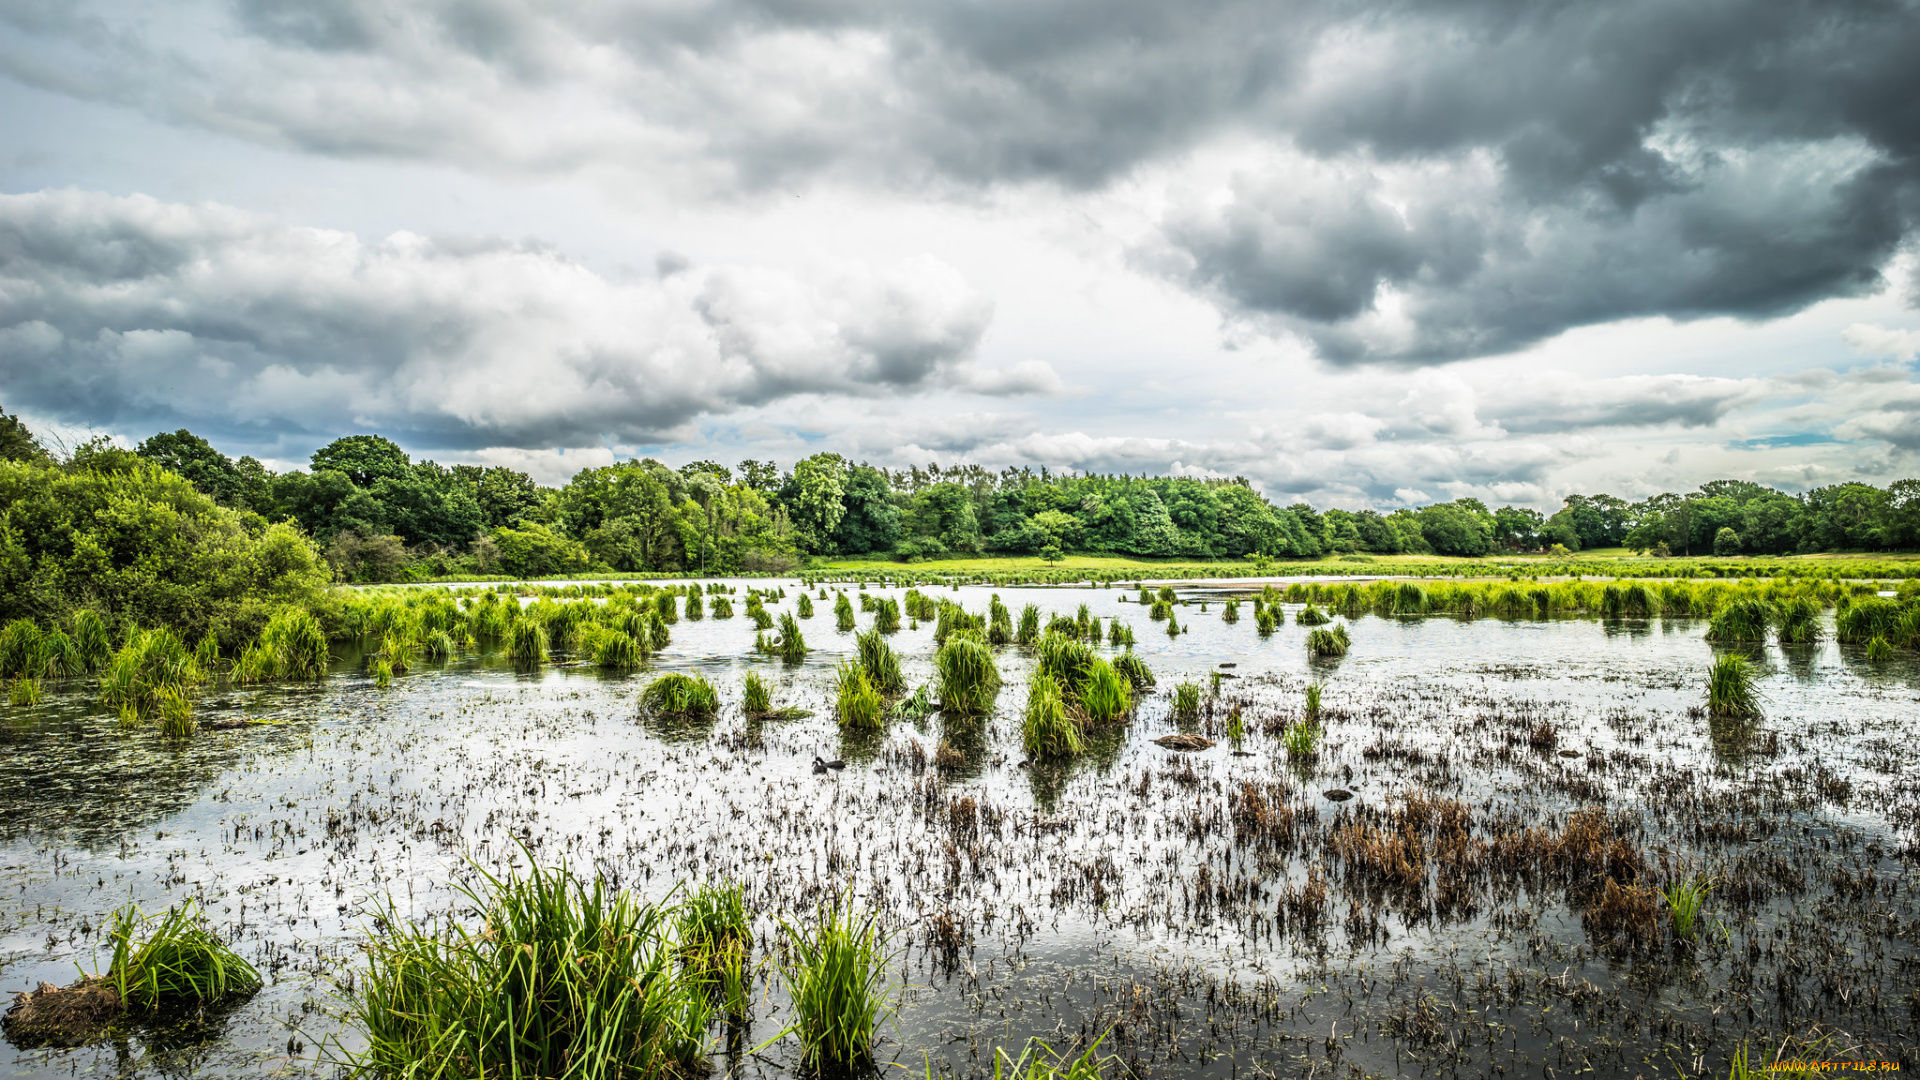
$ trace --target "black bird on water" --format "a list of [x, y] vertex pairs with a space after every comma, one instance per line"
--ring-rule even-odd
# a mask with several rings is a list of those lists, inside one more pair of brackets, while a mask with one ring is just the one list
[[840, 770], [845, 767], [844, 762], [838, 759], [827, 761], [816, 755], [813, 759], [813, 772], [817, 775], [824, 774], [830, 770]]

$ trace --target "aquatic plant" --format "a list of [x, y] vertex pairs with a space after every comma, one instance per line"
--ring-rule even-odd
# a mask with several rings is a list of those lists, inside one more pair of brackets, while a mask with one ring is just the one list
[[1330, 628], [1317, 628], [1309, 632], [1306, 643], [1307, 654], [1311, 657], [1338, 657], [1346, 655], [1350, 646], [1350, 640], [1344, 625], [1337, 624]]
[[803, 660], [809, 651], [797, 620], [792, 613], [782, 612], [779, 621], [779, 639], [772, 649], [787, 663], [797, 663]]
[[1780, 644], [1810, 644], [1818, 641], [1821, 635], [1820, 618], [1821, 607], [1811, 597], [1797, 596], [1784, 600], [1777, 607], [1778, 631]]
[[1172, 710], [1175, 718], [1188, 719], [1198, 716], [1201, 699], [1201, 689], [1198, 684], [1187, 681], [1176, 685], [1174, 689]]
[[638, 668], [645, 659], [646, 651], [638, 639], [619, 629], [605, 628], [593, 639], [591, 649], [594, 665], [604, 669], [628, 671]]
[[952, 635], [935, 653], [934, 664], [938, 678], [938, 693], [943, 711], [968, 715], [980, 714], [989, 710], [1001, 681], [991, 650], [976, 632], [959, 632]]
[[422, 644], [423, 651], [429, 660], [444, 661], [450, 658], [455, 648], [455, 644], [451, 636], [445, 630], [437, 630], [430, 633]]
[[1714, 614], [1705, 635], [1707, 641], [1719, 643], [1746, 643], [1765, 641], [1769, 627], [1776, 615], [1775, 609], [1766, 601], [1755, 598], [1745, 598], [1732, 601]]
[[671, 632], [667, 622], [654, 613], [649, 613], [647, 624], [648, 631], [647, 640], [651, 652], [658, 652], [667, 648], [670, 643]]
[[1164, 600], [1158, 600], [1153, 602], [1149, 610], [1149, 618], [1154, 621], [1163, 621], [1172, 617], [1172, 605]]
[[1388, 610], [1396, 615], [1426, 614], [1429, 608], [1429, 598], [1426, 590], [1414, 582], [1403, 581], [1394, 586]]
[[1256, 607], [1255, 615], [1256, 629], [1258, 634], [1263, 637], [1271, 636], [1277, 628], [1278, 623], [1273, 609], [1264, 607]]
[[8, 623], [0, 633], [0, 676], [13, 676], [25, 674], [36, 676], [43, 674], [43, 658], [41, 653], [43, 637], [41, 630], [31, 619], [19, 618]]
[[1753, 688], [1754, 667], [1746, 657], [1737, 653], [1727, 653], [1716, 658], [1710, 671], [1708, 687], [1708, 710], [1711, 715], [1732, 718], [1758, 717], [1761, 713], [1757, 691]]
[[855, 914], [850, 892], [817, 910], [814, 920], [804, 928], [782, 919], [788, 958], [780, 970], [795, 1017], [782, 1034], [793, 1033], [801, 1043], [801, 1068], [816, 1074], [859, 1071], [871, 1063], [873, 1041], [882, 1017], [890, 1010], [886, 955], [889, 936], [879, 928], [877, 913]]
[[1108, 644], [1115, 647], [1130, 648], [1137, 643], [1131, 628], [1115, 617], [1109, 624]]
[[878, 599], [874, 606], [874, 628], [885, 634], [898, 633], [901, 625], [901, 611], [899, 603], [894, 598], [884, 597]]
[[857, 636], [856, 643], [859, 664], [872, 687], [883, 695], [894, 696], [904, 692], [906, 684], [897, 657], [881, 630], [877, 627]]
[[678, 621], [678, 615], [676, 598], [677, 594], [669, 588], [654, 595], [654, 607], [657, 614], [664, 622], [671, 624]]
[[39, 704], [42, 699], [42, 691], [40, 681], [32, 675], [20, 674], [14, 676], [8, 687], [8, 701], [11, 706], [31, 706]]
[[1014, 639], [1015, 643], [1022, 646], [1030, 647], [1038, 643], [1041, 638], [1040, 608], [1033, 604], [1026, 604], [1021, 611], [1018, 626]]
[[815, 615], [813, 600], [807, 593], [802, 592], [797, 596], [796, 606], [798, 616], [803, 619], [811, 619]]
[[1317, 723], [1305, 718], [1288, 725], [1282, 736], [1282, 743], [1289, 757], [1298, 760], [1308, 760], [1317, 755], [1323, 731]]
[[695, 986], [704, 987], [710, 995], [722, 999], [730, 1016], [743, 1017], [748, 1010], [748, 982], [746, 966], [753, 941], [742, 887], [736, 883], [701, 884], [675, 909], [675, 935], [678, 955], [685, 977]]
[[1062, 633], [1054, 632], [1040, 638], [1037, 659], [1037, 669], [1047, 674], [1055, 681], [1066, 696], [1077, 698], [1090, 675], [1096, 656], [1092, 648]]
[[1304, 695], [1303, 714], [1308, 720], [1317, 722], [1321, 711], [1323, 687], [1317, 683], [1311, 683], [1305, 689]]
[[1176, 637], [1183, 632], [1183, 628], [1178, 624], [1177, 618], [1170, 614], [1167, 620], [1166, 634], [1171, 638]]
[[1865, 650], [1865, 658], [1872, 662], [1881, 662], [1893, 659], [1895, 655], [1895, 650], [1885, 637], [1876, 635], [1868, 641]]
[[843, 591], [837, 594], [835, 605], [836, 629], [843, 632], [855, 630], [856, 626], [856, 616], [852, 603]]
[[1132, 688], [1129, 681], [1104, 659], [1095, 658], [1078, 693], [1079, 705], [1091, 723], [1109, 723], [1123, 718], [1132, 706]]
[[896, 703], [893, 709], [893, 713], [904, 718], [917, 721], [930, 715], [938, 709], [938, 703], [932, 693], [931, 684], [923, 683], [915, 692]]
[[670, 673], [659, 677], [649, 684], [642, 693], [640, 702], [642, 710], [653, 715], [696, 716], [711, 716], [718, 712], [719, 700], [717, 689], [702, 676]]
[[1126, 652], [1114, 658], [1112, 665], [1116, 672], [1126, 678], [1135, 691], [1152, 688], [1155, 684], [1155, 679], [1148, 665], [1132, 652]]
[[263, 980], [254, 968], [206, 928], [195, 901], [189, 900], [158, 917], [145, 916], [132, 904], [113, 913], [106, 935], [114, 948], [106, 979], [112, 983], [122, 1002], [131, 1010], [149, 1013], [168, 1006], [215, 1004], [233, 995], [249, 993], [259, 988]]
[[1240, 602], [1236, 599], [1228, 599], [1225, 604], [1222, 615], [1223, 621], [1229, 624], [1237, 623], [1239, 619], [1239, 610]]
[[704, 599], [703, 594], [696, 590], [691, 592], [686, 596], [684, 604], [684, 617], [690, 621], [701, 621], [704, 617]]
[[718, 595], [713, 597], [709, 606], [711, 617], [717, 620], [733, 618], [735, 614], [732, 603], [730, 598], [724, 595]]
[[1062, 692], [1058, 682], [1044, 670], [1036, 670], [1029, 679], [1027, 701], [1022, 720], [1022, 745], [1027, 755], [1034, 759], [1077, 755], [1082, 751], [1083, 745], [1078, 726], [1066, 714]]
[[764, 715], [772, 711], [770, 689], [758, 672], [748, 670], [743, 681], [743, 712], [750, 717]]
[[525, 877], [495, 877], [476, 867], [481, 882], [458, 887], [483, 918], [478, 933], [449, 920], [411, 927], [390, 903], [366, 943], [367, 967], [349, 985], [347, 1019], [366, 1044], [344, 1061], [356, 1076], [418, 1077], [423, 1065], [461, 1063], [463, 1075], [477, 1077], [687, 1077], [701, 1073], [709, 1005], [708, 985], [675, 961], [681, 954], [672, 934], [676, 911], [611, 890], [598, 875], [588, 887], [563, 866], [544, 870], [535, 864]]
[[199, 685], [205, 678], [183, 645], [170, 630], [160, 628], [147, 631], [136, 631], [113, 657], [100, 680], [101, 702], [109, 706], [130, 710], [135, 718], [143, 718], [157, 711], [162, 693], [169, 691], [184, 693]]
[[1696, 877], [1672, 882], [1660, 891], [1667, 905], [1673, 932], [1677, 940], [1691, 942], [1695, 940], [1699, 929], [1697, 922], [1707, 894], [1711, 891], [1711, 885], [1703, 879]]
[[1331, 621], [1331, 617], [1313, 604], [1308, 604], [1297, 613], [1295, 620], [1298, 625], [1307, 626], [1318, 626], [1323, 625]]
[[522, 670], [530, 670], [548, 661], [548, 638], [546, 628], [538, 622], [530, 619], [515, 621], [508, 634], [508, 657], [515, 667]]
[[77, 655], [80, 674], [90, 674], [97, 671], [109, 661], [112, 652], [111, 637], [104, 620], [91, 609], [82, 608], [74, 612], [69, 621], [71, 638]]
[[184, 738], [192, 735], [196, 729], [192, 699], [181, 687], [167, 686], [157, 692], [154, 709], [161, 733], [172, 738]]
[[262, 629], [256, 640], [257, 645], [271, 655], [271, 664], [255, 659], [256, 674], [270, 668], [272, 673], [264, 678], [306, 681], [317, 681], [324, 678], [332, 664], [331, 652], [326, 633], [315, 616], [304, 608], [286, 607], [276, 612]]
[[835, 711], [840, 726], [860, 730], [877, 730], [883, 727], [887, 710], [883, 696], [872, 684], [861, 665], [856, 662], [846, 661], [838, 665], [836, 670]]

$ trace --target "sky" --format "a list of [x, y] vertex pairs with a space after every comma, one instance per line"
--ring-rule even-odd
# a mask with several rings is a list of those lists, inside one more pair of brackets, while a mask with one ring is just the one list
[[1466, 496], [1550, 510], [1575, 491], [1640, 498], [1730, 476], [1788, 489], [1920, 477], [1920, 9], [1915, 0], [1182, 0], [0, 0], [0, 406], [68, 443], [100, 433], [131, 443], [178, 427], [285, 469], [341, 434], [382, 432], [421, 458], [514, 466], [549, 484], [617, 459], [793, 461], [821, 450], [889, 467], [930, 463], [1246, 478], [1275, 501], [1387, 509]]

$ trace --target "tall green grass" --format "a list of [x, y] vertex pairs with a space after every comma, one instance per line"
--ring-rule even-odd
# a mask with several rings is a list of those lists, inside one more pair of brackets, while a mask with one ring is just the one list
[[40, 681], [32, 675], [18, 674], [13, 677], [8, 687], [8, 701], [11, 706], [37, 706], [42, 700], [42, 689]]
[[1728, 653], [1717, 657], [1710, 670], [1708, 684], [1708, 710], [1711, 715], [1733, 718], [1748, 718], [1761, 716], [1758, 694], [1753, 684], [1755, 679], [1754, 667], [1746, 657], [1736, 653]]
[[343, 1061], [354, 1075], [409, 1080], [438, 1076], [552, 1078], [690, 1077], [703, 1071], [712, 993], [702, 970], [688, 971], [675, 933], [678, 911], [613, 891], [597, 876], [589, 887], [562, 867], [544, 870], [536, 865], [524, 876], [496, 877], [479, 870], [481, 882], [459, 888], [483, 919], [477, 932], [449, 920], [413, 927], [389, 904], [381, 931], [366, 941], [367, 965], [347, 991], [347, 1020], [366, 1044]]
[[155, 715], [164, 699], [186, 695], [204, 681], [204, 676], [180, 640], [169, 630], [163, 628], [147, 631], [136, 631], [113, 657], [100, 678], [100, 696], [103, 704], [121, 709], [123, 717], [137, 720]]
[[943, 711], [967, 715], [979, 715], [989, 711], [1001, 682], [1000, 676], [990, 648], [975, 631], [961, 631], [953, 634], [935, 653], [934, 662], [939, 684], [938, 693]]
[[641, 698], [641, 708], [646, 712], [654, 715], [713, 716], [719, 711], [719, 698], [717, 689], [703, 677], [670, 672], [657, 678], [644, 689]]
[[842, 727], [858, 730], [878, 730], [884, 726], [887, 711], [885, 701], [880, 691], [875, 688], [860, 664], [850, 661], [840, 663], [836, 669], [835, 710], [836, 718]]
[[894, 696], [905, 692], [906, 684], [898, 658], [880, 629], [876, 627], [857, 636], [856, 641], [858, 662], [872, 687], [883, 695]]
[[151, 1013], [164, 1008], [215, 1004], [231, 996], [250, 993], [263, 984], [258, 972], [207, 929], [194, 901], [190, 900], [159, 916], [147, 916], [131, 905], [114, 913], [106, 934], [114, 949], [107, 977], [123, 1001], [130, 1010]]
[[1311, 627], [1323, 625], [1332, 619], [1316, 605], [1308, 604], [1297, 614], [1295, 620], [1298, 625]]
[[1705, 636], [1707, 641], [1719, 643], [1744, 643], [1761, 642], [1765, 640], [1770, 626], [1778, 614], [1773, 604], [1758, 598], [1744, 598], [1732, 601], [1713, 615]]
[[1091, 723], [1110, 723], [1124, 718], [1133, 705], [1132, 688], [1128, 679], [1117, 671], [1106, 659], [1095, 658], [1085, 681], [1079, 691], [1079, 705]]
[[[1009, 1057], [1003, 1048], [996, 1047], [993, 1071], [994, 1080], [1108, 1080], [1109, 1076], [1127, 1073], [1125, 1065], [1117, 1055], [1101, 1055], [1098, 1050], [1110, 1033], [1111, 1029], [1091, 1042], [1085, 1051], [1070, 1059], [1038, 1038], [1029, 1039], [1018, 1058]], [[928, 1080], [933, 1080], [930, 1065]]]
[[1063, 696], [1058, 682], [1044, 670], [1036, 670], [1029, 679], [1027, 702], [1022, 719], [1022, 745], [1027, 755], [1035, 759], [1074, 756], [1082, 752], [1083, 744], [1078, 725], [1066, 714]]
[[1190, 719], [1198, 716], [1201, 700], [1201, 689], [1198, 684], [1188, 681], [1175, 685], [1172, 706], [1175, 717], [1183, 719]]
[[1037, 644], [1041, 637], [1041, 612], [1035, 604], [1026, 604], [1021, 610], [1018, 627], [1014, 639], [1015, 643], [1021, 646], [1030, 647]]
[[783, 612], [779, 619], [779, 639], [773, 650], [787, 663], [797, 663], [802, 662], [809, 651], [798, 621], [792, 613]]
[[796, 603], [797, 613], [801, 619], [812, 619], [815, 613], [813, 601], [810, 595], [803, 591], [798, 595]]
[[546, 627], [530, 618], [523, 618], [515, 621], [508, 634], [508, 656], [515, 667], [523, 670], [531, 670], [548, 661], [548, 636]]
[[835, 604], [836, 629], [842, 632], [853, 631], [856, 627], [856, 617], [853, 605], [845, 593], [838, 593]]
[[1711, 890], [1711, 885], [1703, 879], [1695, 877], [1674, 881], [1661, 890], [1669, 912], [1673, 932], [1677, 940], [1689, 942], [1696, 940], [1699, 930], [1699, 916], [1707, 895]]
[[758, 672], [748, 671], [743, 679], [743, 712], [750, 717], [766, 715], [772, 711], [770, 689]]
[[1115, 671], [1127, 679], [1130, 685], [1136, 692], [1152, 688], [1155, 684], [1155, 678], [1147, 664], [1132, 652], [1126, 652], [1114, 658], [1112, 665]]
[[881, 1020], [891, 1011], [886, 951], [890, 936], [879, 927], [877, 913], [855, 914], [850, 892], [819, 909], [813, 923], [802, 927], [783, 920], [788, 958], [781, 971], [792, 1006], [793, 1020], [783, 1033], [795, 1034], [801, 1045], [801, 1068], [815, 1074], [861, 1071], [872, 1065], [873, 1043]]
[[1306, 643], [1306, 649], [1309, 657], [1338, 657], [1346, 655], [1350, 647], [1350, 639], [1344, 624], [1337, 624], [1329, 628], [1317, 628], [1309, 632]]

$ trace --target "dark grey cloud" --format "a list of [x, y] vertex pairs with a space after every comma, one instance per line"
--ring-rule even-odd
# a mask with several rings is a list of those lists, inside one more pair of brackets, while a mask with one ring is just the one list
[[[1510, 351], [1573, 327], [1639, 316], [1773, 318], [1828, 298], [1872, 292], [1920, 216], [1920, 4], [1913, 0], [1204, 0], [1172, 5], [1158, 0], [732, 0], [679, 4], [512, 0], [186, 0], [163, 24], [116, 0], [0, 0], [0, 72], [64, 93], [124, 103], [165, 118], [316, 153], [432, 160], [497, 172], [622, 171], [724, 198], [824, 179], [942, 197], [1036, 182], [1076, 192], [1163, 173], [1230, 196], [1175, 199], [1137, 253], [1139, 264], [1212, 299], [1236, 325], [1300, 336], [1333, 362], [1431, 362]], [[1236, 142], [1260, 148], [1259, 159], [1206, 175], [1209, 148]]]
[[548, 249], [488, 240], [441, 241], [402, 233], [371, 243], [345, 233], [297, 228], [235, 210], [70, 192], [0, 197], [0, 368], [11, 409], [125, 428], [184, 423], [253, 441], [377, 426], [420, 447], [577, 446], [654, 441], [700, 417], [803, 395], [873, 395], [944, 388], [1002, 395], [1045, 391], [1052, 370], [980, 371], [972, 358], [992, 308], [954, 269], [925, 256], [884, 268], [844, 267], [808, 278], [748, 267], [693, 268], [656, 281], [613, 282]]

